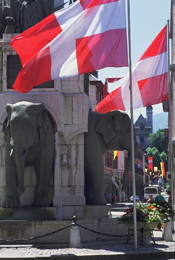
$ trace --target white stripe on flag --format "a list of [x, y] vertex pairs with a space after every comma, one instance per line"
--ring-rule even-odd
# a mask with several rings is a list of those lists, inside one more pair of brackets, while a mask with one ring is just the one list
[[[167, 57], [167, 52], [159, 55], [148, 58], [140, 61], [133, 67], [132, 72], [132, 82], [133, 98], [134, 96], [133, 103], [133, 107], [134, 109], [138, 108], [143, 107], [143, 104], [141, 96], [139, 87], [138, 86], [138, 81], [142, 80], [161, 75], [168, 71], [167, 62], [166, 63]], [[121, 91], [121, 93], [125, 109], [125, 110], [129, 110], [130, 108], [130, 104], [129, 83], [129, 74], [127, 74], [120, 82], [117, 86], [116, 88], [122, 86]], [[159, 64], [159, 66], [156, 65]]]
[[[82, 38], [87, 36], [91, 36], [96, 34], [100, 34], [110, 30], [127, 28], [126, 27], [126, 23], [124, 14], [125, 12], [125, 6], [124, 1], [119, 2], [117, 1], [118, 2], [109, 3], [105, 5], [98, 6], [92, 7], [89, 9], [87, 9], [82, 13], [81, 18], [81, 22], [80, 24], [78, 19], [76, 22], [76, 38]], [[103, 19], [102, 23], [99, 23], [99, 20], [101, 20], [101, 17], [105, 17], [106, 16], [110, 17], [110, 21], [109, 19]]]
[[81, 14], [84, 10], [83, 10], [82, 6], [78, 0], [77, 2], [54, 13], [57, 21], [59, 25], [62, 29], [64, 31], [68, 26], [76, 21]]
[[[64, 77], [68, 75], [71, 76], [78, 75], [78, 69], [76, 55], [75, 49], [76, 51], [76, 46], [75, 35], [70, 32], [75, 29], [75, 24], [73, 24], [70, 26], [56, 38], [55, 39], [49, 46], [50, 46], [51, 66], [51, 79], [55, 79], [59, 77]], [[60, 55], [60, 54], [64, 54], [65, 55]]]
[[[57, 20], [59, 24], [64, 24], [64, 31], [59, 35], [50, 43], [49, 43], [51, 59], [51, 79], [57, 79], [58, 77], [62, 77], [78, 75], [78, 68], [76, 56], [76, 40], [80, 38], [84, 38], [86, 36], [92, 36], [97, 34], [101, 34], [107, 31], [126, 28], [125, 13], [125, 1], [118, 1], [102, 5], [98, 5], [90, 8], [83, 11], [79, 17], [79, 13], [82, 9], [82, 7], [78, 7], [78, 11], [76, 14], [76, 19], [72, 18], [71, 19], [72, 24], [68, 26], [65, 21], [63, 22], [61, 21], [60, 16]], [[106, 16], [111, 18], [109, 19], [99, 19]], [[66, 12], [70, 13], [73, 8]], [[76, 7], [80, 5], [78, 1]], [[59, 54], [64, 52], [64, 56]]]

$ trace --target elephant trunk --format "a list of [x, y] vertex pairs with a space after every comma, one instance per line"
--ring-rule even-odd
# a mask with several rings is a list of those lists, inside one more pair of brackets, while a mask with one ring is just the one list
[[14, 155], [17, 169], [18, 185], [18, 190], [17, 188], [19, 196], [21, 196], [25, 189], [24, 186], [24, 176], [25, 162], [25, 158], [24, 153], [18, 153], [14, 152]]

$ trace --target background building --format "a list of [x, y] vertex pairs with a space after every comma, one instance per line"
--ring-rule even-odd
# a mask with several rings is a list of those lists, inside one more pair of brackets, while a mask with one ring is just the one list
[[152, 114], [153, 114], [152, 110], [153, 110], [152, 106], [148, 106], [147, 108], [146, 106], [146, 117], [145, 119], [141, 113], [140, 115], [135, 123], [134, 128], [135, 126], [135, 133], [137, 141], [141, 148], [144, 150], [149, 146], [148, 141], [149, 133], [150, 135], [153, 131], [153, 118]]

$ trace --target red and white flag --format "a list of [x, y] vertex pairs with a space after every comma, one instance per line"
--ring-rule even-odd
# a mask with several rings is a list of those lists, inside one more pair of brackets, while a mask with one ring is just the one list
[[121, 79], [122, 78], [106, 78], [107, 82], [109, 83], [113, 83]]
[[107, 79], [105, 79], [105, 83], [103, 89], [103, 98], [105, 98], [108, 94], [108, 83]]
[[[160, 103], [168, 99], [168, 65], [167, 42], [167, 26], [165, 26], [157, 36], [148, 48], [141, 57], [137, 63], [132, 70], [132, 82], [133, 104], [134, 109], [148, 106]], [[130, 83], [129, 74], [127, 74], [119, 83], [116, 89], [109, 94], [109, 95], [98, 104], [95, 111], [102, 113], [108, 112], [112, 110], [121, 110], [125, 111], [130, 109], [130, 92], [129, 87]]]
[[107, 78], [106, 77], [105, 82], [103, 89], [103, 98], [105, 98], [108, 94], [108, 83], [113, 83], [121, 79], [122, 78]]
[[11, 46], [15, 49], [19, 56], [22, 64], [22, 68], [14, 84], [13, 89], [23, 93], [30, 91], [33, 87], [48, 81], [64, 77], [68, 77], [87, 73], [107, 67], [120, 67], [128, 65], [127, 49], [126, 30], [125, 5], [125, 0], [79, 0], [71, 5], [50, 15], [40, 22], [12, 39]]

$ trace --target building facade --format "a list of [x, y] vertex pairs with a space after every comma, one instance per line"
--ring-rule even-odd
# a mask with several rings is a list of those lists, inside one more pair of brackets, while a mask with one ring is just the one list
[[152, 106], [148, 106], [147, 108], [146, 106], [146, 117], [145, 119], [141, 113], [140, 115], [135, 123], [134, 128], [135, 126], [135, 133], [137, 141], [141, 148], [144, 150], [149, 146], [148, 141], [149, 133], [150, 135], [153, 131], [153, 123], [152, 110], [153, 110]]

